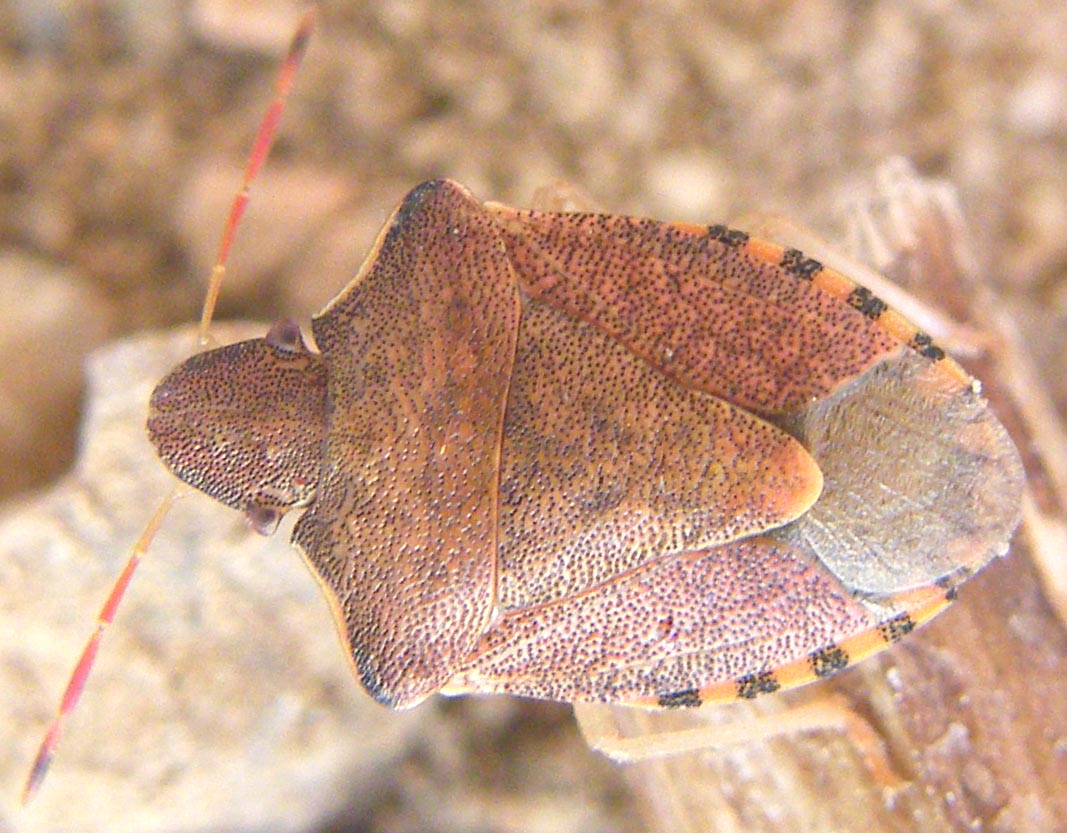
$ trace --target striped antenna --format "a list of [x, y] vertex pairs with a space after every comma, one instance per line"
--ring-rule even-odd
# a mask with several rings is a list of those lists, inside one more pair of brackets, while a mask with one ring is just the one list
[[[78, 660], [66, 686], [57, 711], [41, 743], [22, 792], [22, 805], [28, 804], [38, 792], [55, 756], [66, 720], [76, 707], [90, 673], [104, 633], [112, 621], [135, 571], [175, 501], [184, 494], [184, 489], [179, 485], [174, 487], [161, 503], [138, 537], [127, 562], [97, 617], [95, 628]], [[268, 155], [292, 84], [307, 47], [314, 26], [315, 10], [310, 10], [300, 20], [277, 78], [274, 97], [261, 123], [249, 155], [242, 183], [233, 200], [209, 283], [199, 323], [198, 342], [201, 349], [208, 343], [208, 333], [224, 276], [229, 253], [240, 221], [249, 202], [250, 186]]]

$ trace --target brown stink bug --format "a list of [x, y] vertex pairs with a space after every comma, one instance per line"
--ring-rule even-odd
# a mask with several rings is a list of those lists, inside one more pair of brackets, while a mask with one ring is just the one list
[[[276, 324], [265, 337], [195, 355], [167, 376], [153, 393], [147, 427], [161, 458], [182, 480], [246, 514], [253, 528], [268, 534], [288, 509], [304, 509], [292, 536], [327, 592], [359, 677], [375, 700], [406, 708], [439, 691], [505, 693], [570, 702], [625, 702], [657, 708], [693, 707], [713, 699], [746, 698], [826, 677], [898, 640], [947, 606], [959, 584], [1005, 550], [1019, 517], [1022, 471], [1017, 452], [971, 377], [925, 335], [865, 288], [808, 256], [723, 226], [693, 226], [602, 214], [529, 211], [479, 201], [455, 182], [435, 179], [412, 190], [391, 217], [355, 280], [312, 321], [313, 350], [292, 321]], [[154, 518], [104, 610], [32, 773], [26, 795], [39, 784], [116, 605], [170, 502]], [[262, 162], [310, 24], [300, 29], [245, 183]], [[229, 222], [203, 320], [206, 331], [234, 230], [247, 196], [242, 191]]]
[[1014, 448], [964, 371], [872, 294], [806, 257], [722, 227], [699, 228], [603, 215], [537, 213], [478, 202], [454, 182], [435, 181], [414, 189], [388, 223], [359, 277], [312, 322], [318, 354], [306, 348], [294, 323], [281, 322], [264, 338], [196, 355], [164, 380], [153, 395], [148, 428], [163, 460], [184, 480], [248, 514], [253, 527], [270, 532], [284, 510], [307, 505], [292, 537], [329, 589], [363, 683], [377, 700], [407, 707], [444, 687], [566, 700], [640, 701], [667, 707], [696, 704], [729, 690], [744, 698], [827, 675], [895, 640], [943, 607], [954, 587], [1004, 548], [1017, 519], [1021, 472]]

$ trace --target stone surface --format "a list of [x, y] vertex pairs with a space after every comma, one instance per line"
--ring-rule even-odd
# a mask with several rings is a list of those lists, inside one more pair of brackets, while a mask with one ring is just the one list
[[[114, 311], [98, 288], [68, 270], [22, 252], [0, 252], [0, 355], [6, 357], [0, 387], [0, 495], [40, 486], [59, 474], [73, 457], [73, 435], [83, 376], [80, 362], [69, 359], [83, 355], [103, 342], [113, 328]], [[55, 454], [40, 455], [41, 447], [55, 446]]]

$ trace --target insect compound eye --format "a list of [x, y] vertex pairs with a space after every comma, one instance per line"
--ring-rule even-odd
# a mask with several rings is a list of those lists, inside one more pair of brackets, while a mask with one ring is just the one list
[[278, 320], [272, 325], [265, 338], [268, 345], [283, 351], [294, 353], [306, 351], [299, 325], [293, 318], [284, 318]]
[[259, 505], [251, 505], [245, 512], [246, 519], [250, 527], [259, 534], [265, 536], [271, 535], [276, 531], [283, 514], [281, 510], [274, 507]]

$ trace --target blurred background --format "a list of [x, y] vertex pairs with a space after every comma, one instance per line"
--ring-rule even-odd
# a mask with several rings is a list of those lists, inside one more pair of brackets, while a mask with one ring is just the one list
[[[1051, 0], [969, 4], [941, 2], [756, 2], [721, 8], [701, 2], [575, 2], [490, 2], [320, 3], [317, 29], [231, 259], [218, 316], [268, 322], [284, 313], [304, 323], [350, 280], [395, 203], [417, 182], [440, 175], [458, 179], [480, 197], [527, 206], [537, 188], [561, 180], [572, 182], [608, 211], [714, 223], [754, 209], [785, 214], [834, 239], [858, 183], [889, 155], [906, 155], [922, 173], [951, 180], [975, 235], [981, 269], [1024, 334], [1062, 420], [1067, 410], [1067, 5]], [[229, 204], [301, 5], [284, 1], [0, 0], [0, 493], [10, 520], [50, 491], [72, 466], [86, 399], [84, 358], [115, 339], [195, 320]], [[565, 706], [458, 700], [426, 706], [411, 730], [389, 738], [389, 763], [363, 772], [365, 795], [357, 799], [336, 791], [302, 823], [211, 819], [202, 829], [170, 809], [107, 829], [528, 830], [641, 830], [648, 824], [640, 798], [615, 768], [585, 750]], [[41, 677], [23, 693], [34, 700], [11, 730], [26, 761], [62, 682]], [[97, 601], [61, 637], [59, 669], [70, 665]], [[135, 508], [145, 515], [156, 494], [146, 487]], [[5, 604], [13, 605], [18, 574], [5, 580]], [[123, 811], [98, 794], [102, 819]], [[0, 823], [54, 829], [11, 814]], [[88, 502], [107, 499], [107, 481], [96, 484]], [[372, 706], [369, 727], [394, 719]], [[66, 801], [57, 770], [52, 801]]]

